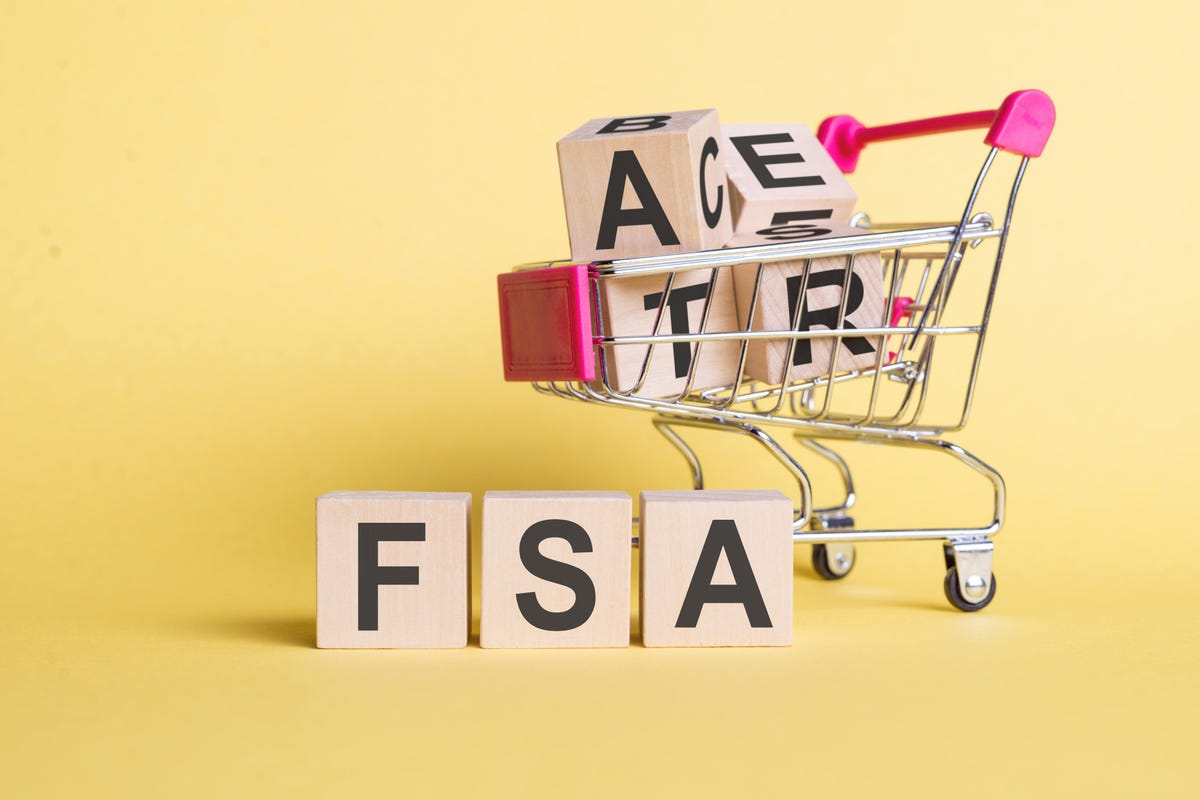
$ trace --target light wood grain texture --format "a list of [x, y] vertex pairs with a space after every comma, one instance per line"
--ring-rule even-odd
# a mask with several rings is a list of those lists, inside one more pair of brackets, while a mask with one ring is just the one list
[[323, 648], [453, 648], [467, 645], [470, 624], [469, 539], [471, 495], [456, 493], [332, 492], [317, 499], [317, 645]]
[[725, 144], [724, 151], [734, 217], [734, 235], [769, 234], [765, 232], [824, 221], [849, 222], [857, 196], [851, 186], [815, 136], [802, 124], [726, 124], [721, 126]]
[[[803, 278], [807, 261], [801, 260], [764, 264], [751, 330], [791, 330], [800, 298], [800, 288], [806, 288], [807, 312], [800, 315], [798, 330], [827, 330], [835, 327], [842, 297], [848, 259], [844, 256], [813, 259], [806, 287]], [[886, 323], [882, 263], [878, 251], [854, 255], [850, 290], [846, 305], [845, 328], [877, 327]], [[788, 339], [751, 340], [748, 347], [744, 375], [771, 384], [783, 382], [790, 344]], [[791, 382], [828, 375], [835, 343], [831, 337], [820, 337], [806, 341], [798, 340], [792, 354]], [[848, 336], [841, 339], [835, 367], [837, 372], [875, 367], [881, 337]], [[734, 271], [739, 324], [744, 327], [749, 316], [759, 264], [736, 265]], [[835, 223], [823, 226], [824, 235], [816, 238], [861, 235], [862, 230]], [[763, 237], [741, 237], [749, 245], [770, 243]]]
[[592, 120], [558, 142], [558, 156], [572, 258], [583, 262], [696, 251], [722, 247], [732, 233], [732, 216], [726, 183], [720, 126], [715, 109]]
[[622, 492], [489, 492], [484, 495], [480, 642], [482, 647], [627, 647], [630, 639], [631, 497]]
[[645, 646], [719, 646], [790, 645], [792, 641], [792, 510], [790, 498], [777, 491], [685, 491], [681, 492], [642, 492], [640, 501], [641, 629]]
[[[692, 391], [730, 384], [735, 379], [741, 344], [735, 341], [711, 341], [699, 346], [695, 343], [670, 343], [650, 345], [618, 345], [605, 349], [609, 384], [622, 393], [636, 388], [635, 397], [662, 398], [678, 395], [688, 386], [688, 370], [695, 369]], [[638, 336], [699, 333], [714, 270], [689, 270], [675, 273], [660, 323], [656, 331], [659, 304], [666, 288], [667, 274], [601, 281], [600, 302], [605, 334], [611, 336]], [[739, 327], [731, 267], [717, 270], [705, 332], [737, 332]], [[648, 350], [650, 355], [645, 381], [638, 385]], [[597, 376], [604, 375], [597, 364]]]

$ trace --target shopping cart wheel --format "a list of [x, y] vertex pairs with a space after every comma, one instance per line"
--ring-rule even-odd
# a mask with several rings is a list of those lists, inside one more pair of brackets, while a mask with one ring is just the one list
[[823, 544], [813, 544], [812, 549], [812, 566], [819, 576], [826, 580], [840, 580], [850, 573], [855, 563], [855, 550], [853, 546], [848, 544], [831, 545]]
[[985, 608], [992, 600], [996, 591], [996, 579], [994, 573], [990, 573], [990, 581], [985, 595], [975, 601], [964, 597], [959, 583], [957, 567], [952, 567], [947, 571], [944, 581], [944, 591], [947, 599], [953, 606], [965, 612], [973, 612]]

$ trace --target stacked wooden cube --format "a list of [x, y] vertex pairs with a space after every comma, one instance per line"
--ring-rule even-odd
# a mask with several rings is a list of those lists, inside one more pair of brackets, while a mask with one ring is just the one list
[[[811, 131], [799, 124], [720, 124], [716, 109], [592, 120], [557, 142], [572, 259], [594, 262], [860, 234], [849, 225], [857, 195]], [[773, 262], [760, 269], [757, 261], [719, 270], [714, 281], [711, 268], [693, 269], [661, 274], [601, 281], [600, 308], [605, 334], [616, 337], [701, 333], [732, 333], [748, 330], [817, 330], [835, 327], [850, 269], [844, 327], [882, 326], [885, 306], [879, 253], [814, 259], [804, 281], [806, 261]], [[732, 384], [737, 378], [742, 343], [734, 338], [704, 344], [620, 345], [607, 349], [607, 378], [613, 390], [650, 398], [661, 398]], [[828, 338], [750, 340], [743, 375], [770, 384], [815, 378], [831, 372], [874, 366], [880, 345], [878, 337], [844, 336], [837, 354]], [[751, 304], [756, 282], [760, 285], [758, 304]], [[790, 371], [784, 368], [791, 350]]]

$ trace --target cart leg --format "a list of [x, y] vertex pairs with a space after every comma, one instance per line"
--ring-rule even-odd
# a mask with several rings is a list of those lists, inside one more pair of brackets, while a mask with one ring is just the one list
[[804, 469], [773, 437], [757, 426], [747, 423], [726, 423], [713, 420], [664, 417], [654, 419], [655, 428], [685, 457], [692, 469], [694, 489], [703, 489], [703, 475], [698, 457], [673, 428], [681, 426], [686, 426], [712, 430], [722, 430], [742, 433], [751, 437], [771, 453], [781, 465], [785, 467], [797, 483], [800, 497], [800, 505], [794, 512], [793, 535], [803, 532], [809, 524], [812, 510], [812, 493], [811, 484]]
[[895, 444], [921, 448], [942, 452], [987, 478], [993, 487], [993, 518], [991, 524], [984, 528], [962, 529], [950, 533], [947, 539], [951, 545], [968, 540], [977, 540], [986, 541], [999, 532], [1003, 524], [1004, 518], [1006, 493], [1004, 481], [999, 472], [969, 452], [959, 446], [944, 440], [899, 440], [894, 440]]
[[703, 474], [700, 462], [694, 451], [672, 427], [665, 419], [655, 419], [653, 423], [658, 432], [672, 444], [684, 457], [692, 471], [693, 488], [701, 491], [704, 487]]
[[741, 423], [729, 428], [749, 435], [771, 453], [776, 459], [792, 476], [796, 481], [800, 497], [800, 505], [794, 512], [793, 535], [803, 532], [808, 526], [812, 515], [812, 491], [810, 479], [801, 465], [772, 437], [760, 428], [748, 423]]
[[852, 476], [848, 465], [842, 456], [827, 446], [814, 440], [797, 433], [796, 438], [800, 444], [833, 464], [837, 469], [842, 481], [844, 489], [844, 496], [841, 502], [832, 506], [813, 509], [813, 514], [822, 517], [849, 517], [846, 513], [855, 505], [857, 498]]
[[[838, 530], [851, 530], [855, 520], [847, 513], [857, 500], [851, 473], [847, 462], [834, 450], [797, 432], [796, 439], [804, 447], [832, 463], [837, 469], [842, 480], [844, 491], [843, 499], [836, 505], [813, 509], [810, 526], [813, 531]], [[856, 561], [856, 549], [850, 541], [812, 544], [812, 563], [815, 573], [827, 580], [838, 580], [849, 574]]]
[[996, 581], [992, 568], [994, 545], [991, 539], [1003, 525], [1006, 493], [1003, 479], [995, 469], [959, 446], [942, 440], [924, 440], [912, 444], [946, 453], [987, 478], [993, 486], [994, 500], [992, 525], [971, 534], [965, 533], [948, 537], [943, 547], [946, 570], [943, 587], [947, 600], [958, 609], [969, 612], [983, 609], [993, 600], [996, 590]]

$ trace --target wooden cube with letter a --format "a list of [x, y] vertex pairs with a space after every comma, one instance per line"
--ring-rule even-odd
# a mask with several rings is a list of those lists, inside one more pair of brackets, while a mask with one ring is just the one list
[[792, 506], [790, 499], [778, 491], [675, 491], [642, 493], [640, 508], [641, 628], [645, 646], [721, 646], [790, 645], [792, 641], [793, 565]]
[[734, 236], [757, 234], [765, 236], [816, 226], [823, 222], [849, 222], [857, 196], [837, 166], [817, 139], [805, 126], [798, 124], [726, 124], [721, 127], [725, 142], [725, 157], [734, 221]]
[[[740, 264], [733, 269], [740, 324], [745, 325], [753, 304], [752, 330], [813, 331], [836, 329], [842, 307], [843, 291], [848, 278], [843, 329], [878, 327], [886, 325], [882, 259], [876, 250], [848, 256], [835, 256], [805, 260], [761, 264], [757, 263]], [[771, 384], [783, 383], [789, 350], [792, 358], [788, 381], [800, 381], [828, 375], [832, 367], [837, 372], [876, 367], [882, 337], [842, 336], [833, 365], [834, 338], [796, 339], [794, 347], [789, 339], [758, 339], [749, 341], [744, 375]], [[816, 230], [818, 238], [855, 237], [865, 231], [838, 224], [825, 224]], [[765, 237], [745, 236], [737, 239], [741, 244], [754, 245], [771, 243]], [[757, 303], [752, 304], [756, 279], [759, 283]]]
[[487, 492], [484, 497], [482, 554], [481, 647], [627, 647], [630, 640], [631, 498], [622, 492], [578, 492]]
[[[604, 334], [617, 337], [699, 333], [704, 322], [704, 333], [730, 333], [739, 331], [732, 268], [677, 271], [672, 274], [668, 293], [668, 274], [600, 280], [600, 305]], [[713, 340], [701, 344], [690, 342], [615, 345], [604, 349], [608, 383], [614, 390], [648, 398], [668, 398], [689, 389], [695, 391], [728, 385], [736, 379], [741, 343], [734, 340]], [[596, 375], [605, 376], [598, 366]], [[705, 304], [710, 307], [705, 319]]]
[[560, 140], [557, 147], [572, 258], [581, 261], [597, 261], [714, 249], [723, 246], [733, 232], [718, 117], [715, 108], [631, 117], [594, 119]]
[[332, 492], [317, 499], [317, 646], [324, 648], [453, 648], [467, 645], [470, 624], [469, 537], [471, 494], [461, 493]]

